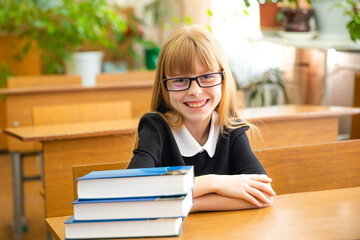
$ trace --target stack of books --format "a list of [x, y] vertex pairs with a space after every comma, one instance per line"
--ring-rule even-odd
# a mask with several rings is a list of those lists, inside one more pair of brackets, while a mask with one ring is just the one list
[[172, 236], [179, 236], [183, 221], [190, 211], [193, 203], [192, 189], [194, 185], [194, 171], [193, 166], [176, 166], [172, 167], [146, 168], [102, 171], [94, 171], [78, 179], [78, 199], [73, 203], [74, 211], [74, 215], [65, 222], [65, 233], [66, 239], [116, 238], [137, 237]]

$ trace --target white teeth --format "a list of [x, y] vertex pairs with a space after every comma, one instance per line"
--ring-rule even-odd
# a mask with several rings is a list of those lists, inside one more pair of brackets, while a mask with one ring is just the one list
[[188, 106], [192, 108], [196, 108], [204, 106], [206, 101], [204, 99], [203, 101], [196, 103], [187, 103]]

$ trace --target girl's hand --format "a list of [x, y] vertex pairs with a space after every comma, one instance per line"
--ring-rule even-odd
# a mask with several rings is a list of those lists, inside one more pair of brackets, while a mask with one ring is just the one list
[[251, 174], [245, 174], [243, 175], [213, 175], [214, 184], [215, 188], [215, 192], [219, 195], [232, 198], [242, 199], [247, 201], [256, 206], [261, 207], [268, 206], [272, 205], [273, 198], [276, 194], [271, 187], [271, 179], [267, 175]]

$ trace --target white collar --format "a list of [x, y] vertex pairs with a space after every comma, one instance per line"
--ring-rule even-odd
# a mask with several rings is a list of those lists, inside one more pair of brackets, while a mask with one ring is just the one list
[[211, 122], [208, 139], [207, 139], [206, 143], [202, 146], [195, 140], [188, 130], [184, 125], [178, 130], [171, 130], [174, 136], [176, 142], [180, 151], [181, 155], [185, 157], [191, 157], [202, 151], [206, 150], [208, 154], [211, 158], [214, 156], [216, 148], [220, 128], [218, 122], [218, 115], [215, 110], [212, 115]]

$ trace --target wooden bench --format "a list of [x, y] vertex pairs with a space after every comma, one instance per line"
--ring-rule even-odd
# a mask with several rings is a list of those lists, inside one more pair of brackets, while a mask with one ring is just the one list
[[155, 71], [126, 71], [128, 72], [116, 73], [104, 73], [97, 75], [96, 79], [98, 84], [102, 85], [100, 84], [114, 83], [130, 81], [147, 81], [154, 82], [155, 78]]
[[293, 146], [289, 147], [255, 150], [254, 152], [266, 170], [268, 175], [273, 179], [272, 185], [277, 194], [282, 194], [302, 192], [325, 190], [341, 188], [360, 187], [360, 140], [351, 140], [347, 141], [334, 142], [312, 145]]
[[[360, 171], [360, 140], [350, 140], [352, 141], [334, 142], [321, 144], [296, 146], [279, 148], [272, 148], [254, 151], [266, 170], [268, 174], [273, 180], [272, 186], [278, 195], [291, 193], [315, 191], [354, 187], [360, 187], [360, 178], [357, 176]], [[73, 166], [74, 198], [77, 199], [76, 184], [76, 179], [93, 171], [123, 169], [127, 167], [128, 163], [124, 162], [114, 162], [115, 163], [93, 164], [79, 165]]]

